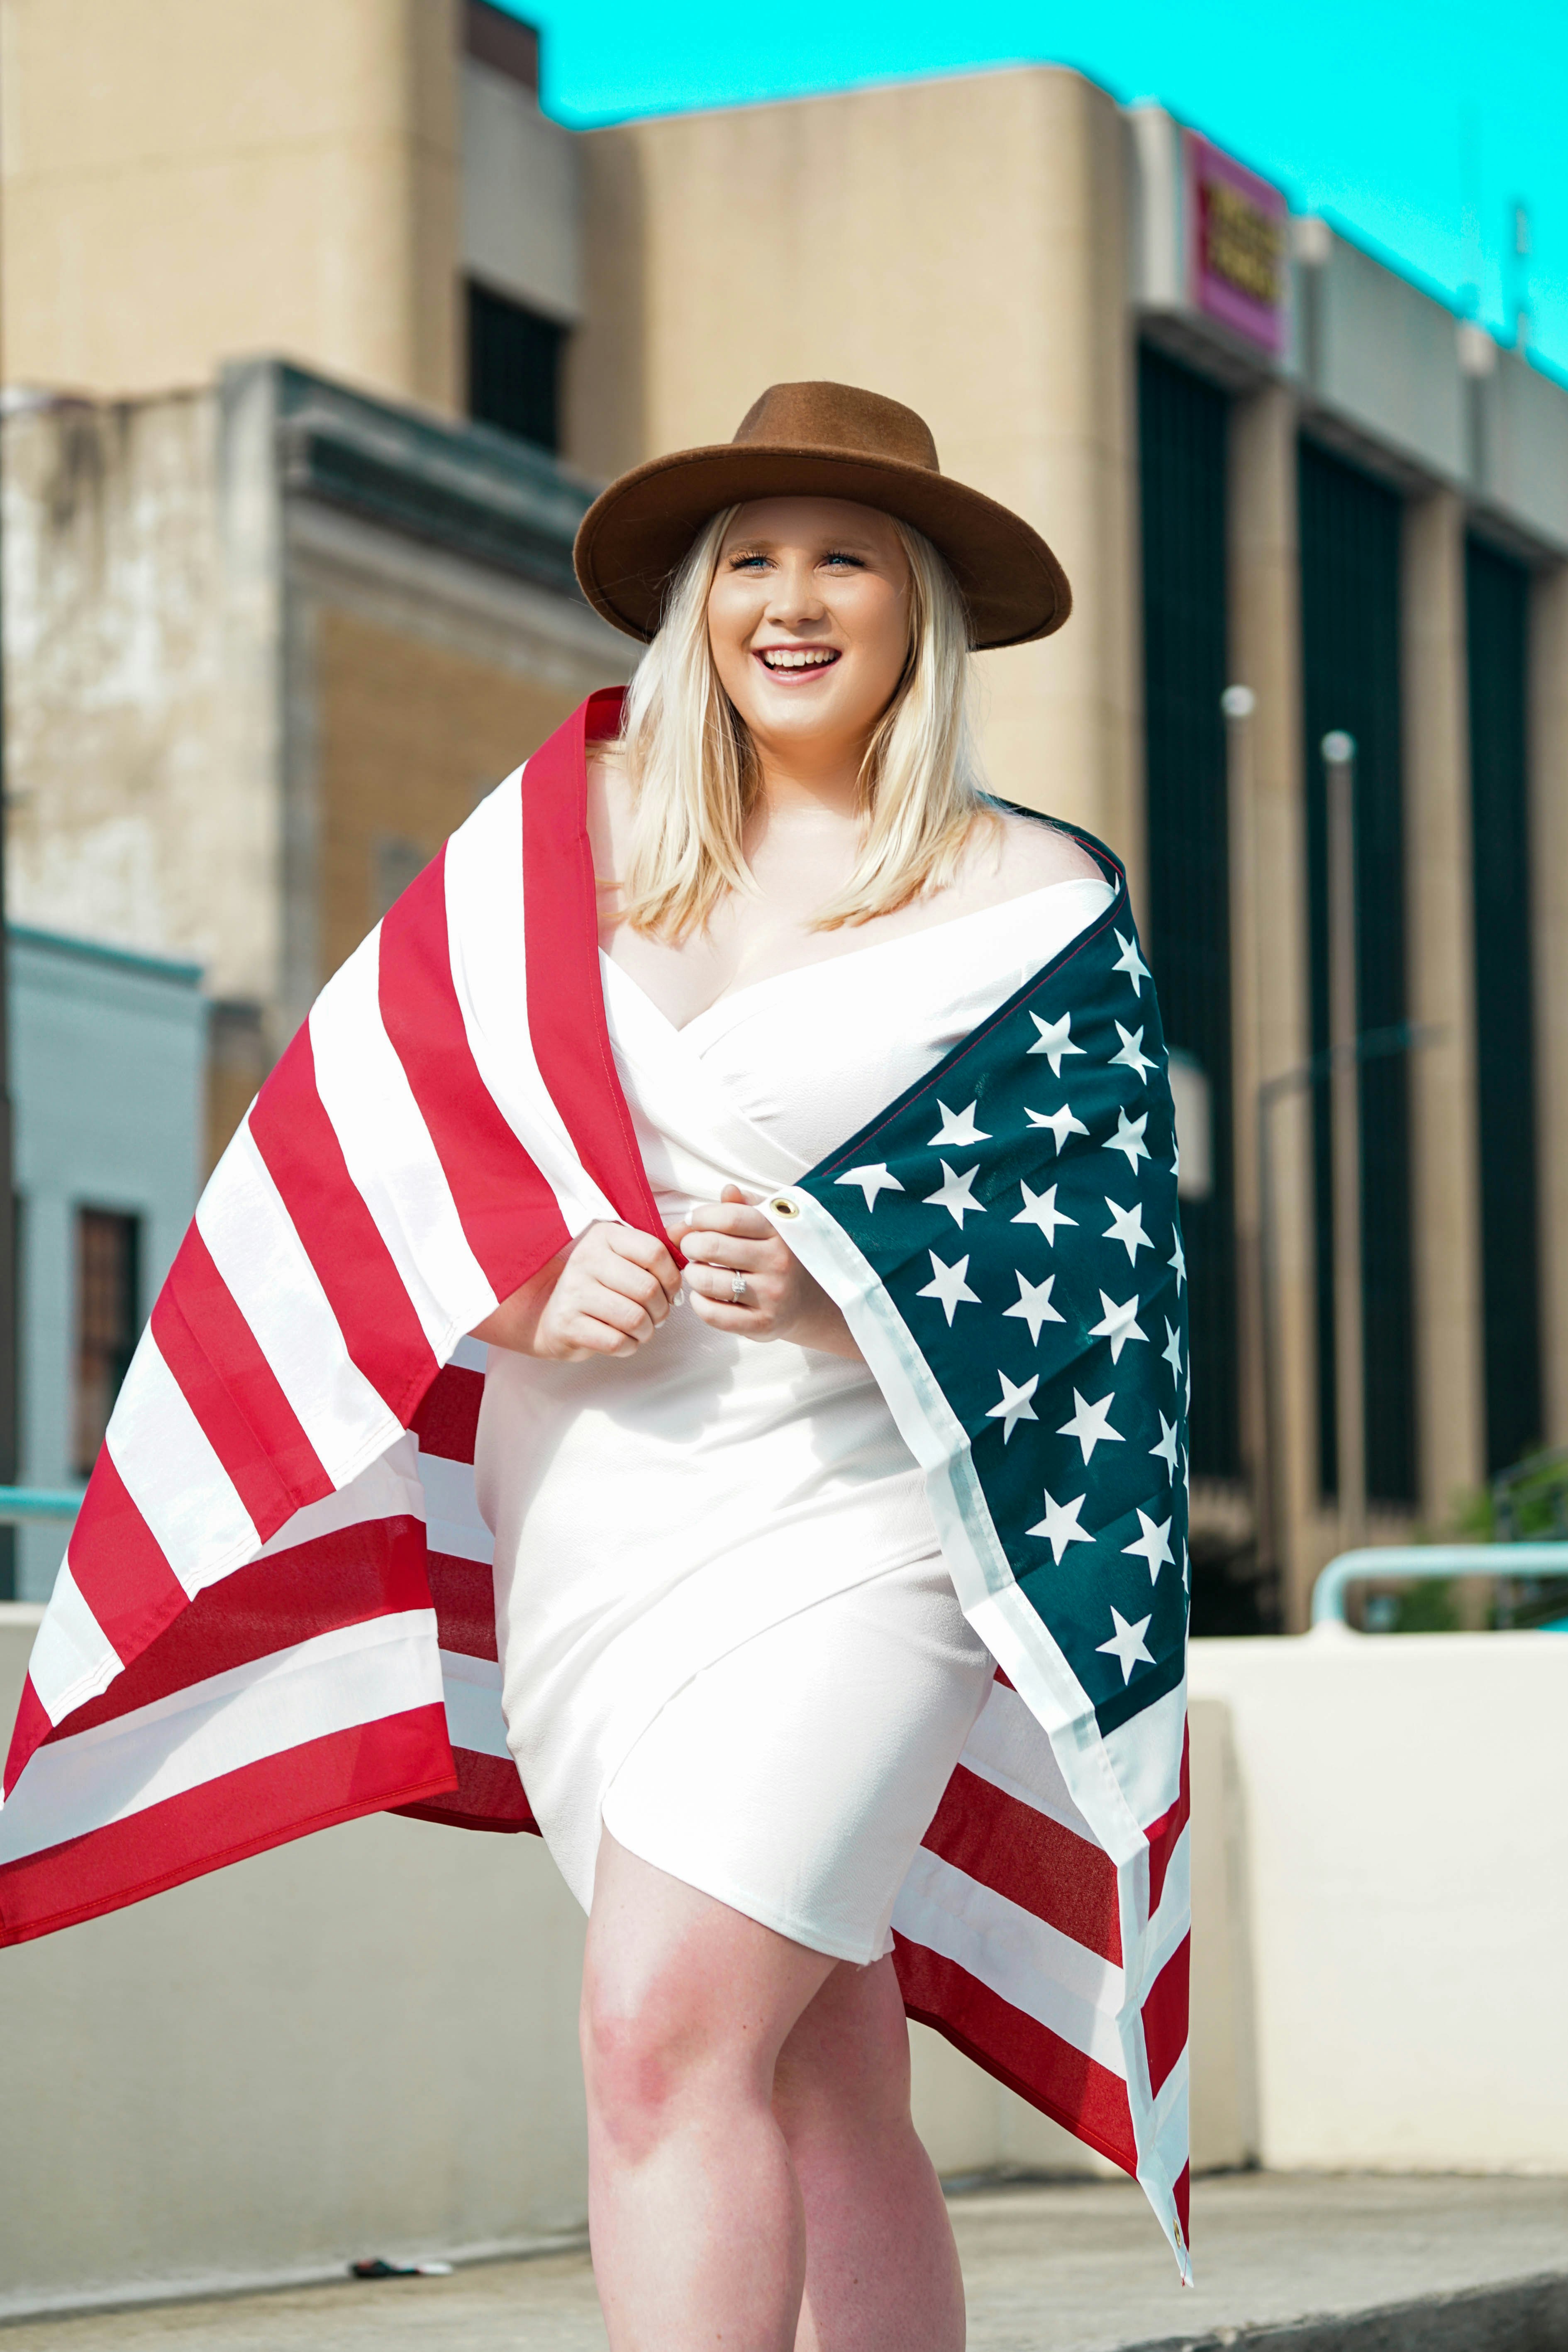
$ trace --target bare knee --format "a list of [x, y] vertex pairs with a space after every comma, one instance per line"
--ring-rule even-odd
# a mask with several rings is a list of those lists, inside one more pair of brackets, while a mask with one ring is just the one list
[[910, 2054], [903, 2006], [889, 1962], [864, 1969], [841, 1965], [802, 2016], [780, 2051], [774, 2074], [773, 2108], [787, 2138], [795, 2145], [820, 2137], [882, 2140], [889, 2131], [910, 2130]]
[[590, 2114], [598, 2128], [633, 2161], [650, 2151], [674, 2129], [700, 2074], [713, 2072], [715, 2055], [679, 1983], [655, 1977], [635, 1983], [590, 1965], [585, 1969], [579, 2031]]

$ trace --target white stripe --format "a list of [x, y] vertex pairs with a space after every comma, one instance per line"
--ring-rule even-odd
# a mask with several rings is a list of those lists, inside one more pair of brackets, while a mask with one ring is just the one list
[[1068, 1791], [1047, 1734], [1017, 1692], [996, 1682], [959, 1759], [963, 1766], [1031, 1809], [1044, 1814], [1095, 1846], [1100, 1843]]
[[499, 1302], [468, 1244], [444, 1170], [402, 1064], [386, 1033], [379, 1006], [379, 958], [383, 931], [379, 925], [332, 977], [310, 1013], [309, 1024], [318, 1093], [342, 1150], [348, 1171], [380, 1234], [438, 1360]]
[[510, 1760], [501, 1696], [502, 1678], [500, 1666], [494, 1662], [444, 1650], [440, 1653], [448, 1735], [454, 1748]]
[[1117, 2019], [1123, 1994], [1122, 1970], [922, 1847], [918, 1849], [895, 1906], [891, 1923], [899, 1934], [954, 1961], [1014, 2008], [1039, 2021], [1106, 2070], [1125, 2080], [1126, 2069]]
[[1178, 1800], [1186, 1714], [1186, 1685], [1185, 1680], [1117, 1728], [1103, 1736], [1103, 1745], [1112, 1770], [1140, 1826], [1145, 1829], [1166, 1813]]
[[295, 1513], [271, 1538], [258, 1557], [268, 1559], [329, 1535], [374, 1521], [401, 1517], [423, 1520], [425, 1509], [424, 1491], [419, 1479], [415, 1439], [405, 1433], [347, 1486]]
[[487, 1344], [466, 1335], [458, 1339], [447, 1360], [452, 1365], [483, 1374], [488, 1371], [489, 1349]]
[[354, 1623], [212, 1677], [120, 1718], [49, 1744], [36, 1752], [0, 1819], [0, 1865], [130, 1817], [262, 1759], [327, 1736], [440, 1702], [442, 1691], [433, 1611], [419, 1610]]
[[260, 1546], [258, 1532], [163, 1355], [150, 1326], [142, 1334], [108, 1425], [106, 1446], [119, 1476], [181, 1585], [190, 1598], [255, 1556]]
[[1190, 1858], [1191, 1844], [1190, 1823], [1184, 1828], [1170, 1856], [1161, 1893], [1161, 1900], [1146, 1931], [1142, 1979], [1151, 1988], [1163, 1968], [1191, 1929]]
[[418, 1474], [424, 1488], [427, 1542], [432, 1550], [487, 1564], [494, 1559], [494, 1538], [479, 1510], [473, 1465], [423, 1453], [418, 1455]]
[[522, 865], [521, 795], [524, 772], [519, 771], [487, 797], [447, 844], [445, 877], [453, 981], [476, 1066], [495, 1104], [552, 1187], [569, 1233], [574, 1235], [596, 1218], [615, 1218], [616, 1210], [584, 1170], [567, 1128], [543, 1081], [532, 1049], [528, 1014]]
[[338, 1322], [247, 1123], [238, 1129], [198, 1206], [195, 1222], [212, 1257], [282, 1391], [334, 1485], [342, 1485], [395, 1439], [401, 1428], [383, 1399], [350, 1358]]
[[37, 1631], [29, 1662], [28, 1674], [39, 1701], [52, 1724], [58, 1725], [75, 1709], [107, 1688], [121, 1670], [121, 1663], [74, 1580], [68, 1555], [58, 1570], [50, 1601]]

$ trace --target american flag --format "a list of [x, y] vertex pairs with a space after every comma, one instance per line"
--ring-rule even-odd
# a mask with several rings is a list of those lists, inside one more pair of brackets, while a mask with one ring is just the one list
[[[6, 1768], [0, 1822], [0, 1944], [47, 1934], [313, 1830], [382, 1809], [503, 1832], [534, 1827], [504, 1738], [489, 1559], [471, 1466], [486, 1353], [462, 1336], [596, 1217], [663, 1231], [614, 1068], [598, 978], [595, 888], [584, 820], [584, 745], [616, 730], [620, 696], [598, 695], [483, 803], [329, 984], [262, 1090], [206, 1190], [133, 1360], [38, 1637]], [[844, 1307], [927, 1483], [958, 1594], [1002, 1669], [902, 1891], [893, 1923], [907, 2007], [1141, 2181], [1186, 2272], [1185, 1344], [1172, 1113], [1156, 1010], [1116, 861], [1089, 843], [1116, 890], [1104, 918], [835, 1157], [771, 1202], [779, 1228]]]

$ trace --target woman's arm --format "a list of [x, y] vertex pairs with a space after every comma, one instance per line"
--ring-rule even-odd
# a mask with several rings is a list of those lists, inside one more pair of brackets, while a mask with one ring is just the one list
[[[729, 1185], [718, 1203], [698, 1203], [669, 1234], [687, 1258], [686, 1286], [699, 1318], [715, 1328], [759, 1341], [779, 1339], [858, 1361], [862, 1354], [838, 1309], [758, 1210], [748, 1205], [739, 1187]], [[744, 1277], [745, 1292], [736, 1298], [733, 1275]]]

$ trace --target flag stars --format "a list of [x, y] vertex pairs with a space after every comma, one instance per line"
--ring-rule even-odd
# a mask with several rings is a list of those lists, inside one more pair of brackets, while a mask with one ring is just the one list
[[1005, 1372], [997, 1371], [1003, 1392], [1000, 1402], [989, 1409], [986, 1418], [1002, 1419], [1004, 1445], [1009, 1441], [1017, 1422], [1022, 1419], [1037, 1420], [1030, 1401], [1038, 1384], [1039, 1374], [1033, 1375], [1022, 1385], [1013, 1383]]
[[1137, 1539], [1121, 1548], [1123, 1554], [1142, 1557], [1148, 1565], [1152, 1584], [1157, 1582], [1161, 1566], [1174, 1563], [1169, 1538], [1172, 1520], [1169, 1517], [1162, 1523], [1157, 1524], [1140, 1507], [1137, 1514], [1142, 1533]]
[[1118, 929], [1113, 933], [1122, 952], [1110, 968], [1114, 971], [1125, 972], [1131, 980], [1135, 994], [1141, 997], [1142, 977], [1151, 977], [1149, 969], [1142, 960], [1135, 937], [1127, 940]]
[[1176, 1484], [1179, 1475], [1177, 1433], [1177, 1425], [1174, 1421], [1168, 1423], [1162, 1410], [1159, 1413], [1161, 1434], [1159, 1442], [1149, 1449], [1151, 1455], [1161, 1459], [1166, 1463], [1172, 1486]]
[[1097, 1653], [1114, 1656], [1122, 1668], [1125, 1687], [1130, 1682], [1133, 1666], [1138, 1663], [1155, 1663], [1143, 1639], [1152, 1622], [1152, 1614], [1133, 1624], [1123, 1619], [1112, 1605], [1113, 1632], [1110, 1639], [1097, 1646]]
[[1135, 1263], [1137, 1249], [1153, 1245], [1142, 1224], [1141, 1202], [1123, 1207], [1106, 1195], [1104, 1202], [1111, 1213], [1112, 1222], [1101, 1237], [1126, 1245], [1130, 1263]]
[[937, 1206], [949, 1211], [961, 1231], [966, 1213], [984, 1213], [984, 1205], [973, 1198], [971, 1187], [979, 1171], [979, 1162], [961, 1175], [955, 1173], [951, 1164], [944, 1160], [941, 1161], [944, 1181], [936, 1192], [925, 1198], [925, 1204]]
[[1056, 1208], [1058, 1187], [1054, 1184], [1042, 1193], [1035, 1194], [1026, 1182], [1020, 1182], [1020, 1188], [1025, 1202], [1025, 1208], [1010, 1221], [1016, 1224], [1033, 1224], [1039, 1229], [1048, 1244], [1054, 1245], [1054, 1233], [1058, 1225], [1074, 1226], [1079, 1222]]
[[1166, 1262], [1175, 1272], [1178, 1296], [1186, 1277], [1184, 1254], [1179, 1227], [1173, 1228], [1173, 1248], [1172, 1255]]
[[972, 1146], [989, 1139], [987, 1132], [977, 1129], [974, 1117], [977, 1107], [977, 1099], [962, 1111], [955, 1113], [939, 1098], [938, 1107], [942, 1119], [941, 1130], [929, 1139], [928, 1148], [949, 1146]]
[[944, 1310], [948, 1326], [952, 1328], [957, 1305], [965, 1302], [980, 1304], [979, 1297], [967, 1283], [968, 1254], [950, 1266], [942, 1261], [934, 1251], [929, 1251], [933, 1279], [915, 1295], [920, 1297], [936, 1298]]
[[1049, 1129], [1054, 1135], [1056, 1151], [1059, 1156], [1068, 1134], [1088, 1135], [1088, 1126], [1077, 1118], [1069, 1104], [1064, 1104], [1056, 1112], [1041, 1113], [1026, 1106], [1026, 1115], [1031, 1125], [1037, 1129]]
[[1076, 1438], [1080, 1445], [1084, 1464], [1089, 1463], [1098, 1444], [1103, 1442], [1124, 1442], [1121, 1434], [1109, 1424], [1109, 1412], [1115, 1400], [1113, 1392], [1109, 1393], [1095, 1403], [1089, 1404], [1074, 1387], [1075, 1413], [1068, 1423], [1061, 1425], [1058, 1433]]
[[1135, 1171], [1138, 1160], [1151, 1157], [1143, 1139], [1149, 1115], [1145, 1112], [1134, 1121], [1128, 1118], [1125, 1110], [1118, 1107], [1118, 1133], [1108, 1140], [1103, 1148], [1109, 1150], [1118, 1150], [1124, 1153], [1131, 1169]]
[[1054, 1274], [1038, 1284], [1031, 1282], [1020, 1269], [1015, 1269], [1019, 1286], [1019, 1299], [1004, 1311], [1005, 1317], [1025, 1319], [1028, 1324], [1031, 1344], [1037, 1344], [1041, 1327], [1047, 1321], [1060, 1323], [1066, 1319], [1050, 1303], [1051, 1294], [1056, 1277]]
[[1179, 1391], [1182, 1375], [1182, 1361], [1181, 1337], [1179, 1328], [1166, 1318], [1167, 1342], [1162, 1352], [1162, 1359], [1171, 1366], [1173, 1380]]
[[1075, 1542], [1092, 1544], [1096, 1538], [1080, 1526], [1079, 1516], [1087, 1498], [1084, 1493], [1068, 1502], [1058, 1503], [1047, 1490], [1042, 1489], [1045, 1509], [1045, 1517], [1026, 1530], [1029, 1536], [1042, 1538], [1051, 1545], [1055, 1565], [1059, 1566], [1068, 1545]]
[[1110, 1058], [1111, 1066], [1123, 1065], [1131, 1068], [1142, 1078], [1144, 1073], [1156, 1067], [1157, 1064], [1142, 1051], [1144, 1027], [1141, 1025], [1135, 1032], [1129, 1032], [1119, 1021], [1115, 1024], [1121, 1045], [1120, 1050]]
[[857, 1185], [864, 1192], [868, 1212], [874, 1211], [876, 1200], [882, 1191], [904, 1191], [901, 1182], [890, 1174], [886, 1163], [874, 1163], [852, 1170], [834, 1180], [840, 1185]]
[[1031, 1012], [1030, 1016], [1039, 1033], [1038, 1041], [1027, 1049], [1029, 1055], [1043, 1055], [1047, 1056], [1054, 1075], [1059, 1077], [1061, 1062], [1065, 1055], [1083, 1054], [1084, 1049], [1070, 1041], [1070, 1013], [1064, 1014], [1056, 1022], [1046, 1022]]
[[1119, 1363], [1122, 1348], [1131, 1339], [1147, 1342], [1147, 1336], [1136, 1321], [1138, 1300], [1136, 1295], [1124, 1304], [1117, 1305], [1101, 1288], [1100, 1295], [1104, 1312], [1100, 1322], [1089, 1329], [1089, 1338], [1106, 1338], [1110, 1340], [1113, 1364]]

